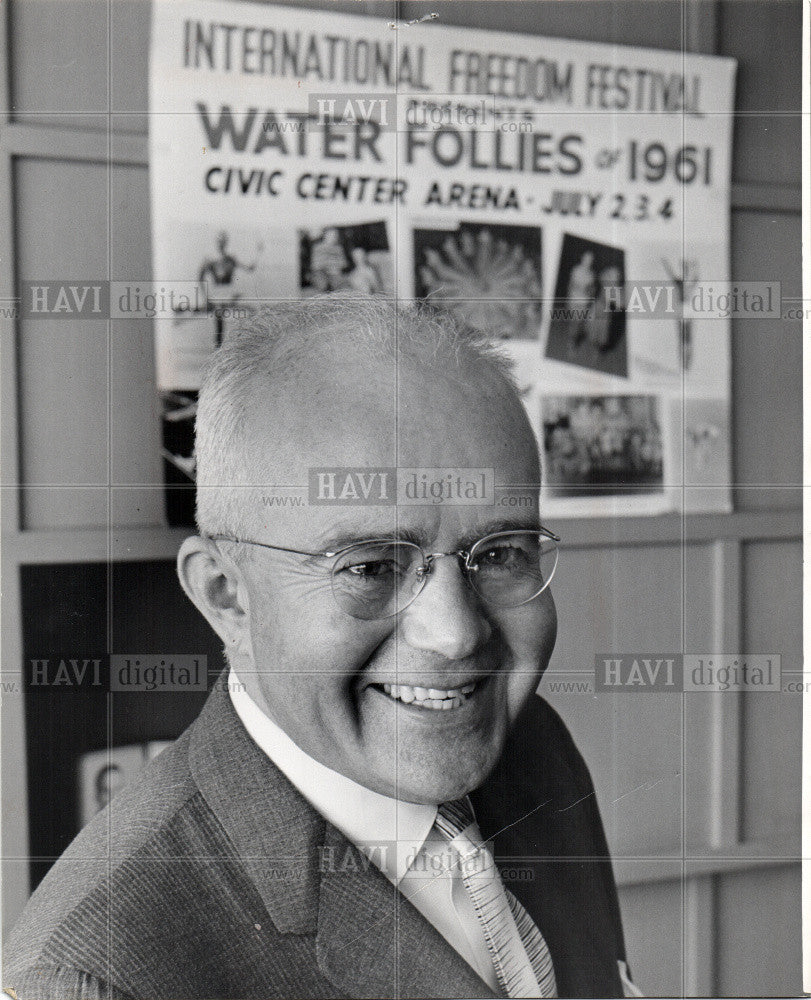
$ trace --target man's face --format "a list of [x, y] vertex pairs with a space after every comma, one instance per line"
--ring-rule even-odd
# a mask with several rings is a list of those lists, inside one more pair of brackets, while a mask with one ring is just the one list
[[[469, 587], [455, 558], [439, 559], [417, 599], [396, 617], [380, 621], [356, 620], [338, 606], [331, 590], [330, 561], [253, 548], [245, 553], [251, 644], [256, 676], [239, 675], [261, 706], [305, 752], [329, 767], [378, 792], [408, 801], [434, 803], [457, 798], [480, 786], [498, 759], [511, 723], [536, 688], [554, 645], [557, 621], [550, 591], [515, 609], [488, 610]], [[442, 377], [400, 369], [399, 385], [348, 364], [344, 371], [331, 370], [329, 379], [312, 379], [305, 397], [272, 406], [258, 398], [251, 429], [256, 434], [258, 465], [263, 440], [279, 442], [278, 427], [286, 428], [286, 460], [276, 450], [272, 464], [279, 483], [307, 483], [309, 467], [493, 468], [497, 485], [525, 488], [496, 491], [496, 505], [270, 507], [260, 514], [251, 540], [312, 551], [332, 551], [354, 540], [403, 536], [419, 542], [427, 553], [467, 549], [476, 539], [506, 527], [538, 527], [536, 448], [517, 401], [448, 384]], [[392, 697], [384, 687], [392, 685], [462, 694], [454, 708], [425, 708]]]

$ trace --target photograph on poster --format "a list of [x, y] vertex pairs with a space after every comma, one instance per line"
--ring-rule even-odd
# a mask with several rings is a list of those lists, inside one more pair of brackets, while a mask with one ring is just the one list
[[250, 260], [236, 256], [230, 246], [229, 233], [223, 229], [216, 234], [216, 252], [206, 256], [202, 262], [198, 274], [198, 283], [205, 288], [207, 296], [206, 309], [213, 316], [215, 324], [215, 347], [220, 345], [228, 327], [228, 322], [234, 318], [232, 314], [240, 312], [239, 307], [250, 308], [250, 304], [242, 301], [246, 297], [239, 279], [241, 274], [250, 275], [255, 272], [264, 250], [263, 240], [256, 241], [254, 258]]
[[664, 487], [664, 466], [660, 399], [651, 395], [547, 396], [542, 399], [542, 442], [544, 475], [548, 496], [557, 498], [593, 496], [597, 487], [602, 497], [615, 491], [624, 495], [637, 491], [647, 493]]
[[[161, 415], [161, 451], [164, 474], [166, 519], [169, 526], [190, 526], [194, 524], [194, 426], [201, 372], [208, 359], [229, 333], [247, 320], [279, 290], [268, 257], [268, 247], [277, 244], [271, 229], [250, 231], [230, 225], [218, 228], [196, 222], [186, 227], [188, 239], [184, 242], [180, 258], [194, 280], [157, 287], [158, 308], [154, 319], [158, 344], [158, 403]], [[128, 295], [133, 307], [140, 304], [135, 287]]]
[[173, 227], [184, 233], [174, 265], [162, 282], [150, 285], [156, 305], [154, 312], [144, 311], [145, 295], [138, 296], [139, 285], [127, 286], [125, 308], [153, 320], [155, 324], [157, 377], [160, 390], [195, 390], [199, 388], [200, 374], [208, 358], [229, 332], [251, 316], [260, 305], [279, 294], [278, 263], [271, 257], [282, 242], [273, 228], [266, 226], [249, 229], [228, 222], [218, 225], [196, 219], [190, 222], [173, 220]]
[[166, 518], [170, 526], [192, 526], [194, 522], [194, 488], [195, 478], [194, 433], [198, 396], [197, 390], [162, 390], [160, 394], [162, 442], [162, 459], [164, 471]]
[[608, 374], [626, 377], [628, 373], [624, 284], [626, 279], [625, 254], [622, 249], [566, 233], [563, 238], [550, 317], [549, 333], [545, 352], [547, 357]]
[[256, 242], [255, 255], [252, 260], [242, 259], [231, 250], [229, 233], [224, 229], [217, 232], [214, 240], [215, 249], [201, 258], [197, 273], [198, 293], [192, 301], [180, 301], [172, 308], [176, 324], [184, 320], [199, 317], [210, 317], [214, 325], [214, 347], [221, 344], [229, 324], [236, 314], [242, 315], [245, 309], [251, 309], [251, 304], [245, 301], [245, 292], [240, 280], [240, 274], [250, 275], [254, 273], [264, 251], [264, 243], [260, 240]]
[[450, 228], [415, 228], [414, 233], [415, 296], [430, 302], [438, 309], [451, 313], [464, 327], [506, 340], [536, 340], [539, 335], [542, 307], [541, 231], [540, 227], [462, 222]]
[[684, 506], [689, 513], [700, 503], [700, 509], [729, 512], [731, 508], [730, 484], [731, 480], [731, 457], [729, 441], [730, 416], [726, 400], [716, 397], [686, 397], [673, 395], [667, 402], [669, 418], [666, 422], [666, 453], [671, 457], [673, 484], [685, 487]]
[[729, 319], [718, 306], [727, 302], [735, 306], [734, 285], [730, 284], [728, 263], [711, 242], [704, 240], [691, 242], [653, 241], [628, 247], [625, 298], [627, 326], [629, 378], [638, 382], [649, 380], [689, 395], [722, 397], [728, 394], [730, 366], [730, 344], [725, 329]]
[[723, 486], [729, 484], [729, 466], [730, 462], [727, 406], [723, 400], [692, 398], [684, 401], [685, 432], [684, 437], [684, 485], [689, 486]]
[[367, 295], [393, 293], [393, 268], [385, 220], [370, 223], [351, 225], [335, 225], [299, 231], [299, 283], [304, 296], [346, 291]]

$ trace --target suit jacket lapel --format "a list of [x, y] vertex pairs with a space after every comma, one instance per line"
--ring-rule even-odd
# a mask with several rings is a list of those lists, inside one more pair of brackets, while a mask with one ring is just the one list
[[198, 787], [225, 830], [276, 927], [284, 933], [315, 934], [319, 968], [343, 996], [355, 998], [395, 996], [404, 998], [447, 997], [494, 998], [492, 991], [421, 914], [394, 887], [385, 876], [336, 829], [325, 821], [253, 742], [234, 711], [226, 690], [214, 689], [191, 732], [190, 767]]
[[[624, 957], [621, 924], [612, 870], [591, 778], [560, 719], [545, 702], [535, 698], [518, 721], [501, 760], [487, 782], [471, 796], [484, 838], [493, 838], [496, 858], [526, 872], [527, 877], [508, 884], [542, 931], [552, 953], [559, 994], [572, 997], [622, 997], [622, 989], [616, 961]], [[528, 769], [522, 762], [533, 760], [533, 767]]]
[[251, 739], [232, 707], [228, 693], [218, 687], [212, 693], [193, 727], [190, 749], [190, 768], [197, 785], [234, 846], [244, 869], [255, 885], [276, 927], [283, 933], [313, 933], [317, 921], [319, 890], [319, 848], [324, 839], [325, 822]]
[[317, 956], [321, 969], [343, 995], [354, 998], [396, 997], [400, 998], [451, 997], [490, 998], [496, 996], [425, 918], [396, 890], [385, 876], [335, 829], [328, 824], [325, 846], [332, 862], [322, 874], [317, 937]]

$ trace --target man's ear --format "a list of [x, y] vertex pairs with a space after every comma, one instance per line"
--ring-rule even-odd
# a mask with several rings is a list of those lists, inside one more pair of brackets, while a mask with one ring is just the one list
[[184, 591], [222, 640], [227, 651], [236, 653], [245, 652], [250, 649], [248, 592], [243, 575], [238, 565], [219, 550], [215, 541], [199, 536], [193, 536], [184, 540], [180, 548], [177, 559], [177, 572]]

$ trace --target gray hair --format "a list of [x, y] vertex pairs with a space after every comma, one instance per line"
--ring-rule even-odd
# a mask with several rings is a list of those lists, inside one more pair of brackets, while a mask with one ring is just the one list
[[232, 331], [207, 363], [200, 392], [196, 424], [197, 496], [197, 526], [202, 535], [233, 534], [242, 538], [249, 529], [245, 488], [255, 485], [245, 434], [252, 390], [263, 385], [279, 395], [294, 378], [305, 373], [313, 358], [328, 344], [359, 348], [365, 357], [387, 361], [410, 361], [423, 368], [447, 369], [450, 379], [456, 374], [493, 385], [515, 398], [517, 391], [510, 360], [485, 336], [463, 330], [445, 314], [422, 304], [399, 305], [383, 297], [328, 296], [284, 301], [257, 312], [250, 320]]

